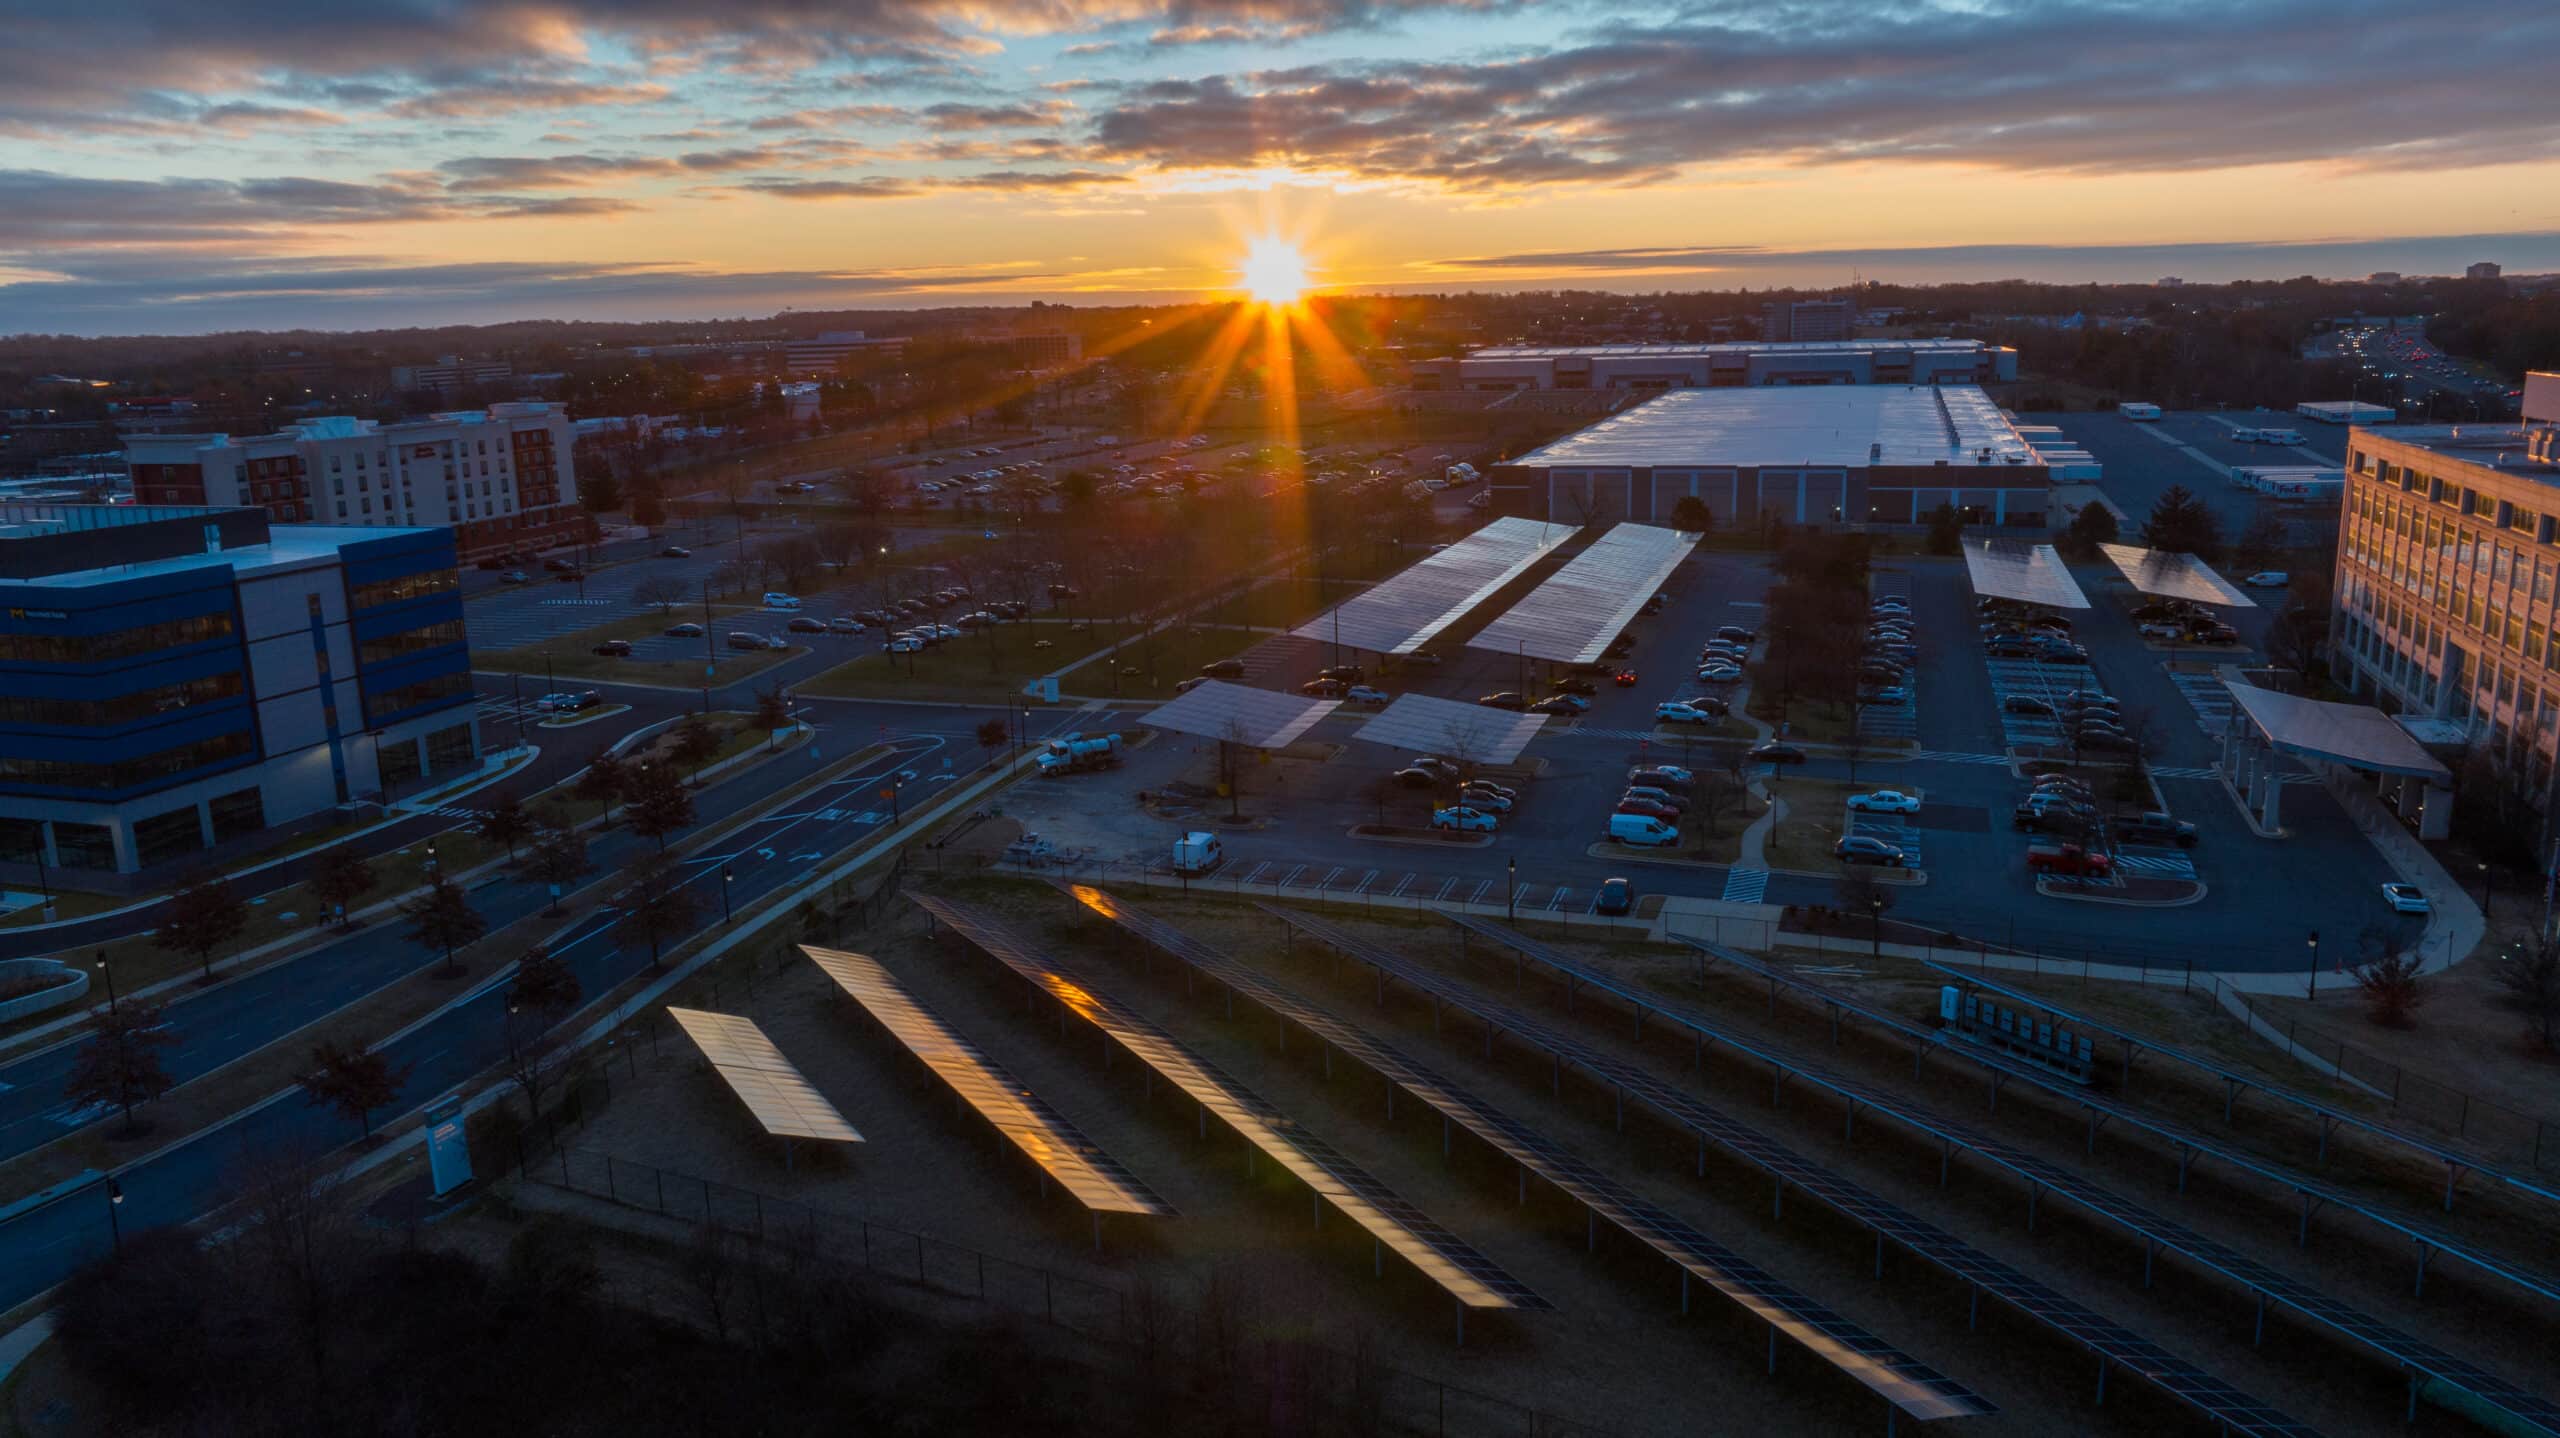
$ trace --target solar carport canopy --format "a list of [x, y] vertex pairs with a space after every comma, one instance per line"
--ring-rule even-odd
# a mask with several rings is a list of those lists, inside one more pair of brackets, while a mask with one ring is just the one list
[[825, 1098], [817, 1092], [751, 1020], [737, 1016], [670, 1006], [667, 1011], [769, 1133], [779, 1137], [861, 1142], [862, 1138]]
[[2446, 780], [2451, 772], [2391, 717], [2370, 706], [2319, 701], [2226, 680], [2225, 685], [2239, 706], [2276, 749], [2370, 771]]
[[1142, 717], [1140, 722], [1151, 727], [1260, 748], [1277, 748], [1289, 744], [1338, 706], [1340, 701], [1305, 698], [1211, 679]]
[[2099, 548], [2139, 593], [2221, 606], [2256, 607], [2253, 600], [2192, 554], [2108, 543]]
[[1526, 597], [1468, 641], [1468, 647], [1519, 654], [1560, 663], [1593, 663], [1694, 547], [1701, 536], [1653, 526], [1620, 523], [1571, 560]]
[[1576, 527], [1505, 516], [1297, 628], [1294, 634], [1385, 654], [1406, 654], [1423, 647], [1431, 637], [1479, 604], [1577, 532]]
[[1981, 596], [2003, 598], [2060, 609], [2088, 609], [2090, 604], [2053, 546], [2017, 540], [1965, 539], [1963, 549], [1973, 589]]
[[1479, 764], [1507, 764], [1517, 757], [1546, 721], [1546, 715], [1513, 712], [1423, 695], [1406, 694], [1366, 722], [1353, 735], [1358, 739]]

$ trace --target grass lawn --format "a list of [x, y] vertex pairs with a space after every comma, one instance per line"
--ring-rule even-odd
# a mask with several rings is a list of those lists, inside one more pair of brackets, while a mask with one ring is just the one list
[[[52, 890], [56, 921], [72, 920], [116, 908], [138, 900], [126, 896], [93, 893], [63, 888], [57, 879]], [[0, 928], [38, 924], [45, 922], [43, 905], [39, 902], [0, 920]], [[21, 891], [42, 894], [42, 886], [33, 886]]]
[[[1071, 664], [1133, 631], [1131, 626], [1094, 622], [1085, 633], [1071, 632], [1068, 622], [1043, 619], [982, 629], [912, 655], [883, 653], [874, 641], [863, 655], [818, 674], [796, 686], [797, 692], [825, 696], [997, 701], [1020, 694], [1031, 679]], [[1071, 690], [1081, 672], [1061, 682]], [[1033, 647], [1045, 639], [1051, 648]]]
[[1236, 655], [1268, 636], [1237, 629], [1192, 629], [1178, 625], [1137, 640], [1105, 659], [1088, 664], [1061, 678], [1063, 692], [1096, 697], [1169, 698], [1180, 681], [1197, 675], [1204, 664]]
[[[688, 645], [683, 659], [612, 658], [591, 654], [592, 647], [608, 639], [639, 640], [657, 636], [677, 622], [702, 622], [679, 606], [675, 613], [626, 616], [544, 642], [505, 650], [479, 651], [472, 656], [475, 670], [687, 687], [699, 686], [703, 680], [703, 655]], [[805, 651], [804, 647], [746, 652], [727, 650], [722, 625], [749, 616], [756, 622], [739, 625], [760, 632], [778, 631], [790, 616], [769, 616], [764, 610], [739, 606], [716, 607], [713, 634], [719, 644], [715, 685], [726, 685], [750, 676]]]
[[1368, 587], [1367, 582], [1333, 579], [1320, 586], [1312, 579], [1290, 576], [1276, 579], [1245, 594], [1225, 600], [1198, 616], [1201, 623], [1279, 628], [1292, 628]]
[[1843, 804], [1847, 796], [1874, 787], [1834, 781], [1799, 778], [1789, 775], [1768, 786], [1787, 807], [1787, 815], [1775, 828], [1765, 849], [1770, 867], [1826, 873], [1844, 872], [1846, 868], [1831, 855], [1831, 846], [1846, 832], [1847, 812]]
[[[1809, 743], [1843, 743], [1855, 730], [1855, 713], [1851, 706], [1798, 697], [1786, 707], [1785, 719], [1789, 726], [1786, 738]], [[1753, 683], [1747, 709], [1751, 715], [1773, 725], [1780, 722], [1779, 690], [1775, 674], [1766, 664], [1753, 665]]]

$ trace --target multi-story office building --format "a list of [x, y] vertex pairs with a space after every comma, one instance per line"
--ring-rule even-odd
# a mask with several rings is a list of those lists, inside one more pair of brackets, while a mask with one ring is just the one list
[[2389, 713], [2456, 722], [2515, 784], [2547, 802], [2553, 787], [2555, 742], [2560, 742], [2560, 625], [2555, 625], [2554, 595], [2560, 588], [2560, 375], [2529, 376], [2522, 423], [2349, 430], [2330, 648], [2339, 681]]
[[475, 704], [452, 532], [439, 528], [274, 526], [260, 509], [0, 504], [0, 859], [15, 884], [35, 882], [39, 866], [122, 875], [188, 862], [217, 846], [235, 847], [356, 798], [416, 789], [420, 780], [476, 767]]
[[1762, 339], [1774, 342], [1836, 342], [1849, 338], [1854, 312], [1852, 304], [1843, 298], [1769, 303], [1763, 306]]
[[447, 355], [433, 364], [394, 367], [391, 372], [393, 388], [404, 390], [432, 390], [447, 394], [466, 387], [507, 381], [514, 375], [510, 362], [494, 360], [469, 360]]
[[125, 453], [136, 501], [146, 505], [258, 506], [277, 522], [361, 526], [447, 526], [463, 559], [528, 552], [584, 538], [586, 521], [578, 508], [573, 456], [576, 428], [558, 403], [515, 402], [388, 425], [340, 416], [307, 420], [266, 436], [243, 438], [214, 434], [130, 436]]
[[902, 351], [909, 343], [908, 336], [870, 337], [861, 331], [829, 331], [808, 340], [791, 340], [785, 345], [786, 367], [791, 373], [827, 373], [835, 371], [843, 359], [857, 353]]

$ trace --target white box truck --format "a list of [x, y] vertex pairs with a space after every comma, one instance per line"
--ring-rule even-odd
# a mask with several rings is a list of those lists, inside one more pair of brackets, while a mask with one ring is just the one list
[[2135, 421], [2159, 421], [2163, 415], [2160, 405], [2144, 402], [2128, 402], [2119, 405], [2118, 412], [2124, 418]]

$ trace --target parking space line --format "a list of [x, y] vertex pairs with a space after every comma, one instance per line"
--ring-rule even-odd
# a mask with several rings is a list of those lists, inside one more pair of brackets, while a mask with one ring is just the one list
[[1243, 882], [1249, 885], [1254, 882], [1269, 865], [1267, 861], [1256, 864], [1244, 877]]
[[1549, 911], [1554, 911], [1560, 909], [1571, 892], [1569, 888], [1563, 886], [1559, 886], [1545, 907]]
[[1417, 876], [1408, 870], [1399, 880], [1391, 891], [1389, 897], [1401, 897]]
[[1585, 908], [1584, 913], [1596, 913], [1601, 896], [1599, 891], [1595, 889], [1589, 903]]
[[1459, 881], [1458, 877], [1452, 876], [1445, 881], [1434, 897], [1435, 901], [1445, 900], [1452, 889], [1456, 886]]
[[1328, 888], [1336, 877], [1343, 872], [1342, 866], [1335, 866], [1327, 871], [1323, 877], [1313, 886], [1320, 889]]
[[1490, 886], [1490, 880], [1480, 881], [1476, 888], [1470, 895], [1466, 902], [1472, 904], [1481, 901], [1485, 892]]
[[1356, 894], [1365, 892], [1368, 886], [1377, 876], [1379, 871], [1374, 868], [1364, 872], [1352, 891]]
[[1306, 867], [1303, 863], [1291, 867], [1285, 876], [1277, 881], [1276, 887], [1288, 887], [1294, 885], [1297, 879]]

